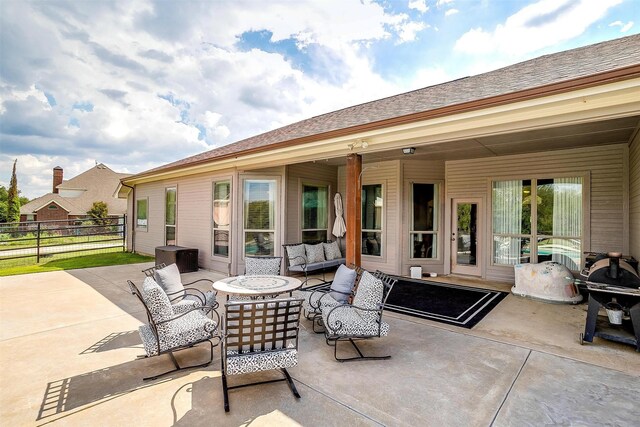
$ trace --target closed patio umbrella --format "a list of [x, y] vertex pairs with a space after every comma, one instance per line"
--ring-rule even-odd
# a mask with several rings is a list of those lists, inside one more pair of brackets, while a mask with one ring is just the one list
[[338, 238], [342, 237], [346, 232], [346, 227], [345, 222], [343, 216], [343, 209], [342, 198], [340, 193], [336, 193], [334, 197], [335, 216], [336, 216], [332, 232], [332, 234]]

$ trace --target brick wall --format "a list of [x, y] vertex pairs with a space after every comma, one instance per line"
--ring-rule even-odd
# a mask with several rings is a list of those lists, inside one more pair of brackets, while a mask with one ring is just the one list
[[[68, 212], [64, 209], [55, 203], [51, 203], [36, 211], [38, 221], [57, 220], [63, 220], [68, 218]], [[48, 207], [52, 205], [56, 207], [56, 209], [51, 209]]]

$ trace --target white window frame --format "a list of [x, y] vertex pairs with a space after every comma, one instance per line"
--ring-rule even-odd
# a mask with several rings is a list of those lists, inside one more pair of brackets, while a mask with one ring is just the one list
[[[233, 181], [231, 177], [226, 177], [224, 178], [218, 179], [212, 182], [212, 196], [211, 219], [211, 253], [213, 257], [228, 260], [230, 259], [232, 252], [232, 247], [231, 226], [233, 215]], [[222, 184], [227, 182], [229, 185], [229, 193], [227, 202], [229, 211], [229, 224], [225, 226], [216, 226], [216, 223], [214, 219], [213, 211], [217, 200], [215, 198], [215, 189], [217, 184]], [[215, 231], [227, 231], [228, 235], [228, 255], [215, 254]]]
[[[272, 233], [274, 237], [273, 248], [274, 256], [278, 254], [279, 235], [278, 237], [279, 226], [280, 202], [280, 177], [276, 176], [248, 176], [241, 179], [241, 187], [242, 195], [240, 200], [242, 212], [240, 218], [242, 222], [241, 228], [242, 236], [242, 249], [241, 253], [243, 259], [247, 256], [246, 251], [246, 233], [259, 232]], [[245, 216], [246, 186], [247, 181], [255, 181], [272, 182], [275, 184], [274, 195], [273, 229], [245, 229]]]
[[[305, 231], [325, 231], [326, 233], [325, 240], [328, 240], [330, 235], [331, 216], [330, 214], [331, 204], [330, 200], [331, 190], [331, 186], [327, 183], [320, 182], [302, 181], [300, 185], [300, 242], [303, 242], [303, 236]], [[304, 226], [304, 189], [305, 185], [306, 187], [326, 188], [327, 194], [327, 198], [326, 202], [327, 212], [326, 211], [327, 219], [327, 224], [326, 228], [313, 228], [307, 229], [303, 228]]]
[[490, 200], [489, 204], [491, 211], [489, 219], [491, 230], [489, 235], [490, 241], [490, 264], [492, 267], [513, 268], [512, 264], [499, 264], [494, 261], [495, 245], [494, 236], [521, 238], [527, 238], [530, 240], [529, 247], [529, 263], [538, 263], [538, 238], [553, 238], [553, 236], [538, 234], [537, 227], [537, 207], [531, 210], [531, 234], [521, 234], [495, 233], [493, 229], [493, 185], [495, 182], [514, 181], [531, 181], [531, 200], [537, 200], [537, 191], [538, 181], [562, 178], [581, 178], [582, 225], [581, 236], [562, 236], [557, 238], [568, 239], [579, 239], [581, 259], [578, 265], [578, 271], [584, 263], [584, 258], [582, 254], [589, 244], [587, 233], [590, 217], [588, 208], [589, 204], [589, 195], [590, 189], [589, 185], [590, 175], [587, 173], [573, 173], [571, 174], [555, 174], [551, 176], [515, 177], [510, 178], [506, 177], [494, 178], [489, 178], [489, 190]]
[[[440, 251], [441, 240], [440, 219], [442, 214], [441, 210], [441, 183], [433, 181], [411, 181], [409, 184], [410, 199], [408, 208], [410, 212], [408, 238], [409, 238], [409, 259], [416, 262], [423, 261], [435, 261], [441, 259], [441, 249]], [[434, 231], [416, 231], [414, 228], [415, 223], [414, 214], [414, 184], [427, 185], [433, 185], [434, 189]], [[413, 234], [430, 234], [435, 236], [435, 244], [432, 249], [432, 254], [434, 251], [436, 255], [429, 258], [413, 258]]]
[[[141, 198], [137, 198], [135, 202], [136, 203], [135, 208], [135, 214], [136, 212], [135, 221], [135, 228], [139, 231], [148, 231], [149, 213], [149, 199], [148, 197], [145, 197]], [[139, 212], [139, 207], [138, 203], [143, 201], [146, 202], [146, 215], [144, 219], [145, 220], [145, 224], [141, 226], [138, 222], [139, 220], [138, 216]]]
[[[380, 243], [380, 255], [372, 255], [363, 253], [361, 247], [361, 257], [370, 258], [373, 260], [384, 260], [385, 256], [386, 234], [385, 236], [386, 222], [386, 188], [386, 182], [367, 182], [362, 184], [361, 191], [364, 191], [364, 187], [369, 186], [380, 186], [381, 188], [382, 205], [381, 212], [380, 229], [366, 229], [362, 226], [360, 239], [363, 239], [363, 234], [366, 232], [380, 233], [381, 242]], [[361, 224], [365, 223], [363, 216], [364, 214], [364, 209], [361, 209]]]
[[[167, 229], [173, 226], [174, 232], [174, 245], [177, 245], [178, 240], [177, 237], [178, 209], [178, 192], [177, 185], [173, 186], [165, 187], [164, 208], [165, 213], [164, 218], [164, 227], [165, 245], [169, 245], [167, 238]], [[172, 224], [167, 224], [166, 218], [167, 210], [167, 193], [171, 190], [175, 190], [175, 207], [174, 205], [175, 212], [174, 216], [175, 220], [175, 224], [171, 225]]]

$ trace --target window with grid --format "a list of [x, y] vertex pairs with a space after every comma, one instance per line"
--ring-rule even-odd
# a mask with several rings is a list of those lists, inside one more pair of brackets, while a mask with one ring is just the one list
[[438, 185], [431, 183], [411, 183], [411, 228], [409, 232], [410, 236], [409, 241], [411, 246], [410, 248], [411, 258], [418, 259], [434, 259], [438, 257], [437, 249], [438, 235]]
[[362, 255], [381, 256], [383, 229], [383, 188], [382, 184], [375, 184], [371, 185], [362, 185]]
[[499, 265], [510, 265], [526, 262], [536, 263], [546, 261], [558, 262], [575, 271], [580, 269], [583, 237], [583, 186], [581, 177], [500, 181], [493, 181], [492, 189], [493, 263]]
[[223, 257], [229, 257], [230, 228], [231, 210], [231, 182], [227, 180], [213, 183], [213, 198], [212, 229], [213, 255]]
[[277, 185], [276, 180], [247, 179], [244, 181], [243, 196], [244, 253], [247, 255], [274, 255], [274, 244], [276, 228], [276, 197]]

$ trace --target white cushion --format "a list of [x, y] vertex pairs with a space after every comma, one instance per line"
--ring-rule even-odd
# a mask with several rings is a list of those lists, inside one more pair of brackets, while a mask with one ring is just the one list
[[354, 286], [357, 275], [356, 271], [349, 268], [343, 264], [337, 270], [330, 288], [330, 296], [337, 301], [341, 303], [346, 303]]
[[181, 282], [180, 273], [176, 264], [175, 263], [167, 266], [161, 269], [156, 270], [154, 274], [155, 280], [165, 292], [175, 298], [177, 292], [183, 291], [184, 287]]
[[297, 245], [287, 246], [287, 254], [289, 261], [289, 266], [293, 266], [305, 264], [307, 261], [305, 250], [305, 246], [306, 245], [302, 244]]
[[306, 251], [307, 257], [307, 261], [309, 264], [321, 262], [325, 262], [324, 248], [322, 243], [314, 245], [310, 245], [306, 244], [304, 246]]
[[341, 253], [340, 248], [337, 241], [332, 241], [334, 242], [327, 243], [323, 243], [323, 244], [325, 255], [326, 260], [331, 260], [338, 259], [342, 257]]

